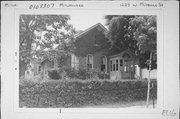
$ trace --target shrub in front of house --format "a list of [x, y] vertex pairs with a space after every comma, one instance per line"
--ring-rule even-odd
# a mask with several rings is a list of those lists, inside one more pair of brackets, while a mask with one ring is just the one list
[[86, 69], [81, 68], [78, 70], [75, 69], [70, 67], [65, 67], [64, 70], [69, 78], [78, 79], [86, 80], [87, 78], [87, 80], [92, 79], [108, 79], [110, 78], [109, 74], [105, 73], [103, 73], [97, 70], [98, 69], [89, 70], [89, 71]]
[[[90, 105], [98, 105], [116, 103], [130, 102], [140, 100], [146, 100], [147, 88], [147, 82], [145, 81], [114, 81], [106, 80], [102, 81], [98, 80], [90, 80], [85, 81], [81, 80], [72, 80], [66, 81], [62, 80], [58, 81], [54, 80], [55, 81], [51, 80], [52, 81], [42, 82], [36, 83], [27, 81], [22, 84], [20, 84], [19, 89], [19, 99], [20, 107], [38, 108], [55, 107], [57, 108], [62, 107], [82, 107]], [[154, 90], [151, 90], [150, 94], [154, 94], [155, 98], [156, 98], [157, 92], [157, 86], [155, 81], [154, 83]]]
[[57, 80], [61, 79], [61, 74], [60, 76], [57, 70], [51, 70], [49, 71], [48, 72], [48, 76], [52, 79]]
[[71, 79], [79, 79], [84, 80], [88, 79], [86, 80], [93, 79], [108, 79], [110, 78], [109, 74], [105, 73], [103, 73], [97, 70], [98, 69], [89, 70], [89, 71], [86, 69], [81, 68], [78, 70], [75, 69], [71, 67], [63, 66], [65, 67], [62, 67], [57, 70], [51, 70], [48, 72], [48, 76], [52, 79], [56, 80], [61, 79], [67, 77]]
[[69, 67], [64, 67], [60, 70], [62, 70], [66, 72], [66, 76], [70, 78], [78, 78], [78, 71], [76, 69]]
[[89, 76], [89, 75], [86, 69], [81, 69], [77, 70], [71, 67], [61, 67], [63, 68], [59, 68], [58, 71], [59, 75], [62, 75], [62, 72], [65, 72], [65, 75], [70, 78], [75, 79], [80, 79], [84, 80], [88, 78]]
[[78, 74], [76, 78], [78, 79], [82, 79], [83, 80], [87, 79], [89, 75], [86, 69], [81, 69], [81, 67], [78, 71]]
[[101, 79], [110, 79], [110, 77], [108, 73], [106, 73], [100, 72], [102, 73], [98, 73], [98, 78]]

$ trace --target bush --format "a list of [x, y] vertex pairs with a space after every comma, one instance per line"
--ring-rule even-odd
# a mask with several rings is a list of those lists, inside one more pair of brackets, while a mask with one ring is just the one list
[[62, 75], [62, 72], [65, 72], [67, 77], [75, 79], [83, 79], [81, 80], [87, 79], [89, 75], [88, 76], [88, 72], [84, 69], [81, 69], [77, 70], [71, 67], [61, 67], [63, 68], [59, 68], [58, 71], [59, 75]]
[[78, 72], [78, 77], [75, 78], [86, 80], [84, 79], [87, 79], [89, 75], [86, 69], [79, 69]]
[[[146, 100], [147, 88], [147, 82], [145, 81], [116, 81], [106, 80], [102, 81], [92, 80], [83, 81], [77, 80], [66, 81], [62, 80], [58, 81], [52, 80], [52, 81], [36, 83], [27, 81], [19, 86], [19, 99], [20, 107], [30, 107], [37, 108], [44, 107], [42, 108], [49, 107], [81, 107], [81, 106], [90, 104], [93, 105], [98, 105], [112, 103], [126, 101]], [[155, 87], [153, 91], [155, 95], [154, 95], [156, 99], [157, 93], [157, 88]], [[156, 86], [158, 85], [153, 85]]]
[[48, 71], [48, 75], [51, 79], [58, 80], [61, 78], [61, 77], [58, 72], [57, 70], [50, 70], [52, 71]]
[[98, 75], [99, 79], [110, 79], [110, 78], [109, 74], [105, 73], [99, 73]]
[[70, 78], [77, 79], [83, 79], [81, 80], [90, 79], [98, 79], [96, 78], [101, 79], [108, 79], [110, 78], [109, 74], [105, 73], [103, 73], [97, 70], [98, 69], [93, 69], [89, 71], [86, 70], [88, 69], [83, 69], [81, 68], [78, 70], [75, 69], [70, 67], [62, 67], [62, 68], [58, 70], [58, 71], [60, 75], [62, 71], [65, 71], [67, 76]]
[[61, 69], [65, 71], [67, 76], [70, 78], [78, 78], [78, 73], [76, 69], [69, 67], [63, 67], [65, 68]]

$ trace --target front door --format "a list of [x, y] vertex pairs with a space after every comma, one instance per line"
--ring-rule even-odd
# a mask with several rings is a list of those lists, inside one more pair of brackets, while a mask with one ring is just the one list
[[126, 59], [124, 59], [124, 64], [122, 72], [122, 78], [125, 79], [129, 79], [130, 77], [129, 66], [130, 68], [129, 63], [130, 62]]
[[124, 62], [122, 72], [122, 79], [133, 79], [134, 77], [134, 66], [131, 60], [129, 59], [124, 59]]
[[120, 71], [119, 62], [119, 58], [117, 57], [115, 58], [110, 59], [110, 75], [111, 79], [112, 79], [116, 80], [121, 78], [120, 75]]

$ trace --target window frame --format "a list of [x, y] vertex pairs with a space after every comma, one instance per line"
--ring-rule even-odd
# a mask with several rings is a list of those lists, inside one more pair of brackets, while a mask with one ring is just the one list
[[117, 58], [115, 61], [116, 68], [115, 66], [115, 71], [119, 71], [119, 60]]
[[[88, 54], [86, 57], [86, 66], [88, 70], [91, 69], [93, 69], [93, 56], [92, 54]], [[90, 68], [89, 69], [89, 64], [91, 63], [88, 63], [88, 59], [89, 56], [92, 57], [92, 67]], [[89, 61], [90, 62], [90, 59]]]
[[120, 67], [123, 67], [123, 59], [118, 60], [120, 61]]
[[72, 54], [71, 57], [71, 67], [76, 69], [77, 71], [79, 68], [79, 57], [78, 57], [74, 54]]
[[[102, 57], [101, 55], [101, 66], [100, 64], [101, 69], [102, 69], [102, 65], [105, 65], [105, 73], [107, 73], [107, 58], [104, 54]], [[104, 61], [105, 59], [105, 64], [103, 64], [103, 58], [105, 58]], [[102, 70], [101, 70], [101, 71], [102, 71]]]

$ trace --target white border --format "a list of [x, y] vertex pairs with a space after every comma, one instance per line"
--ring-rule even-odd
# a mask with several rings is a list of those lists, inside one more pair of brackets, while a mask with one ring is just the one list
[[[134, 115], [141, 115], [140, 118], [147, 117], [150, 113], [151, 117], [149, 118], [162, 118], [162, 110], [174, 106], [172, 105], [168, 106], [167, 103], [173, 101], [167, 101], [167, 95], [166, 93], [170, 94], [172, 92], [168, 92], [167, 85], [168, 85], [166, 75], [164, 70], [168, 73], [164, 67], [168, 68], [167, 67], [167, 56], [165, 56], [167, 49], [164, 49], [164, 46], [168, 47], [169, 44], [173, 48], [171, 41], [167, 46], [167, 40], [165, 36], [167, 36], [167, 30], [163, 28], [163, 27], [168, 25], [164, 24], [164, 14], [168, 14], [165, 12], [171, 11], [167, 3], [163, 2], [164, 6], [163, 8], [149, 8], [143, 7], [133, 8], [119, 8], [119, 2], [102, 2], [86, 2], [77, 2], [73, 1], [72, 3], [81, 3], [85, 4], [85, 8], [61, 8], [51, 9], [41, 10], [43, 9], [35, 10], [28, 10], [28, 5], [32, 3], [34, 4], [37, 2], [14, 2], [18, 6], [9, 10], [3, 6], [6, 2], [3, 2], [2, 7], [3, 9], [2, 13], [6, 19], [10, 13], [9, 17], [10, 25], [2, 18], [2, 28], [6, 27], [11, 28], [9, 31], [9, 34], [4, 29], [2, 31], [2, 44], [12, 43], [10, 39], [14, 36], [15, 42], [13, 40], [15, 47], [13, 52], [7, 51], [8, 54], [14, 55], [15, 52], [17, 52], [17, 56], [15, 56], [15, 61], [12, 59], [10, 60], [14, 62], [9, 64], [14, 64], [15, 68], [17, 68], [15, 75], [14, 84], [9, 84], [14, 87], [9, 88], [4, 79], [7, 75], [6, 71], [8, 70], [4, 68], [6, 60], [11, 61], [3, 57], [7, 55], [3, 52], [2, 53], [2, 77], [4, 85], [3, 89], [2, 98], [4, 105], [2, 102], [2, 107], [5, 108], [5, 104], [8, 104], [5, 99], [5, 95], [6, 93], [5, 88], [12, 89], [14, 94], [12, 99], [14, 103], [10, 102], [11, 106], [13, 103], [13, 114], [22, 115], [28, 115], [33, 117], [36, 117], [30, 114], [40, 115], [46, 113], [45, 115], [48, 117], [46, 114], [52, 114], [56, 115], [55, 118], [59, 113], [59, 108], [31, 108], [19, 108], [18, 100], [19, 94], [19, 78], [18, 74], [19, 64], [18, 66], [19, 44], [19, 15], [22, 14], [77, 14], [90, 13], [97, 14], [111, 15], [109, 14], [118, 15], [157, 15], [157, 46], [158, 60], [157, 62], [158, 66], [157, 70], [158, 78], [158, 97], [157, 104], [158, 104], [156, 109], [129, 109], [123, 108], [119, 109], [115, 108], [105, 108], [101, 109], [101, 108], [97, 109], [93, 108], [70, 108], [66, 109], [66, 108], [61, 109], [62, 114], [81, 114], [81, 117], [86, 117], [86, 114], [107, 114], [106, 118], [107, 117], [111, 117], [110, 114], [116, 115], [120, 115], [121, 117], [125, 117], [129, 114]], [[62, 2], [52, 2], [55, 3], [70, 3], [68, 2]], [[175, 84], [174, 80], [169, 84]], [[4, 42], [5, 38], [9, 39], [6, 43], [5, 40]], [[176, 5], [172, 2], [170, 6]], [[14, 67], [12, 71], [12, 68], [10, 72], [14, 72]], [[7, 17], [3, 12], [6, 11]], [[5, 46], [2, 47], [2, 50], [5, 49]], [[177, 93], [175, 93], [175, 97], [177, 98]], [[175, 35], [177, 35], [177, 31], [175, 31]], [[178, 109], [174, 107], [170, 109]], [[6, 113], [2, 109], [2, 113]], [[179, 64], [174, 62], [173, 62], [173, 64]], [[175, 85], [176, 90], [177, 89], [177, 85]], [[68, 117], [70, 115], [63, 115]], [[177, 8], [178, 4], [174, 7]], [[138, 3], [137, 1], [132, 3]], [[7, 23], [4, 26], [3, 23]], [[163, 30], [166, 30], [165, 34]], [[5, 36], [11, 34], [11, 36]], [[153, 3], [158, 3], [156, 2], [150, 2]], [[12, 65], [7, 67], [10, 68]], [[37, 3], [42, 3], [41, 1]], [[175, 46], [177, 45], [175, 41]], [[163, 40], [166, 39], [166, 42]], [[178, 52], [174, 52], [173, 54]], [[176, 83], [178, 83], [176, 79]], [[14, 22], [13, 24], [12, 19]], [[177, 74], [177, 72], [174, 73]], [[173, 7], [172, 10], [173, 12]], [[172, 65], [175, 66], [177, 65]]]

